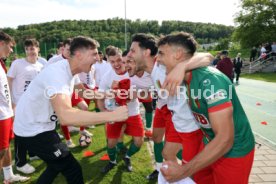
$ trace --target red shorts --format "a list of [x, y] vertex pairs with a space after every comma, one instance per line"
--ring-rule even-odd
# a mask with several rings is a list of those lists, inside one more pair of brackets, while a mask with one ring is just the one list
[[173, 120], [169, 121], [170, 122], [166, 123], [165, 134], [165, 141], [169, 142], [178, 143], [182, 143], [182, 141], [180, 135], [176, 130], [172, 121]]
[[178, 133], [174, 127], [172, 120], [172, 115], [170, 111], [168, 110], [167, 105], [165, 105], [160, 109], [156, 108], [153, 123], [153, 128], [165, 128], [165, 140], [169, 142], [180, 143], [181, 143], [181, 139]]
[[248, 184], [251, 170], [253, 164], [254, 156], [254, 149], [251, 151], [246, 155], [242, 157], [236, 158], [229, 158], [223, 157], [218, 160], [210, 166], [209, 166], [198, 173], [194, 178], [196, 183], [202, 184], [206, 183], [223, 184], [231, 184], [235, 183], [242, 184]]
[[[96, 91], [99, 89], [96, 87], [93, 89], [90, 88], [86, 85], [88, 84], [83, 84], [86, 89]], [[88, 106], [90, 103], [90, 102], [92, 99], [83, 98], [83, 99], [86, 103]]]
[[147, 98], [140, 99], [142, 98], [138, 98], [139, 102], [143, 103], [146, 102], [152, 102], [152, 98], [150, 93], [149, 91], [148, 96]]
[[164, 105], [161, 109], [157, 108], [156, 108], [154, 117], [153, 122], [153, 128], [165, 128], [167, 123], [171, 121], [172, 119], [172, 115], [170, 111], [168, 110], [167, 105]]
[[181, 143], [183, 148], [182, 155], [182, 162], [185, 163], [186, 163], [193, 159], [193, 157], [199, 153], [203, 137], [202, 131], [200, 129], [189, 133], [182, 133], [178, 132], [179, 135], [181, 139]]
[[73, 92], [71, 99], [72, 107], [76, 106], [82, 101], [83, 101], [85, 100], [74, 93], [76, 92]]
[[112, 124], [108, 123], [106, 124], [107, 130], [107, 138], [114, 139], [116, 139], [120, 137], [120, 133], [122, 128], [125, 123], [126, 125], [125, 133], [128, 135], [138, 137], [143, 137], [144, 135], [144, 131], [142, 119], [140, 115], [135, 115], [137, 116], [130, 116], [126, 121], [122, 122], [116, 122]]
[[9, 119], [1, 120], [0, 121], [0, 150], [2, 150], [8, 148], [9, 148], [10, 140], [14, 138], [13, 127], [13, 122], [12, 118], [7, 118]]

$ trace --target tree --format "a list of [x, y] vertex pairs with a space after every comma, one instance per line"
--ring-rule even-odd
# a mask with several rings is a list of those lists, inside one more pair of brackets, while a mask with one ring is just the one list
[[255, 45], [258, 45], [262, 43], [271, 42], [276, 40], [276, 36], [275, 32], [276, 28], [276, 0], [242, 0], [241, 5], [242, 10], [236, 15], [235, 20], [238, 26], [236, 30], [235, 30], [233, 34], [233, 38], [235, 41], [239, 41], [242, 47], [251, 47]]

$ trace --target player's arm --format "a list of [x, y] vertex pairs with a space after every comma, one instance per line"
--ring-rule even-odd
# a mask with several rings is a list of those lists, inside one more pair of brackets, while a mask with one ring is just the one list
[[55, 112], [57, 115], [60, 121], [64, 125], [69, 125], [82, 126], [100, 124], [104, 122], [114, 122], [126, 120], [128, 116], [128, 112], [126, 107], [125, 106], [116, 108], [113, 112], [103, 112], [99, 113], [84, 111], [74, 108], [72, 108], [71, 101], [71, 99], [69, 95], [61, 94], [54, 94], [56, 95], [52, 96], [51, 103]]
[[185, 75], [185, 73], [191, 70], [202, 67], [210, 65], [210, 64], [214, 59], [214, 57], [209, 53], [195, 53], [188, 61], [184, 61], [180, 63], [177, 64], [167, 76], [164, 82], [162, 87], [168, 90], [171, 96], [175, 95], [175, 94], [177, 90], [177, 86], [180, 86], [184, 79]]
[[[9, 87], [10, 91], [10, 94], [12, 94], [12, 90], [13, 90], [12, 87], [12, 85], [14, 78], [10, 77], [7, 77]], [[12, 95], [11, 96], [12, 102], [12, 106], [13, 110], [15, 110], [15, 106], [16, 106], [13, 102]]]
[[224, 109], [214, 112], [209, 113], [210, 122], [211, 122], [213, 130], [215, 134], [215, 138], [208, 143], [202, 151], [197, 155], [188, 163], [183, 166], [177, 165], [171, 162], [163, 163], [168, 165], [168, 169], [161, 168], [161, 170], [164, 176], [169, 182], [173, 182], [192, 175], [196, 172], [205, 167], [211, 164], [220, 158], [228, 152], [232, 147], [234, 139], [234, 131], [233, 114], [233, 110], [232, 106], [231, 106]]

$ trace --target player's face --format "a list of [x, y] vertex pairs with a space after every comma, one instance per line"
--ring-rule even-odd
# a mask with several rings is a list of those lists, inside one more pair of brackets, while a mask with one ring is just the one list
[[117, 74], [121, 74], [125, 72], [125, 65], [123, 61], [123, 59], [121, 55], [117, 55], [113, 56], [109, 56], [108, 59], [112, 67], [116, 73]]
[[88, 73], [91, 69], [91, 66], [96, 63], [98, 56], [99, 58], [98, 53], [98, 49], [83, 49], [85, 50], [81, 51], [81, 60], [80, 65], [82, 72]]
[[136, 63], [132, 58], [128, 57], [126, 57], [126, 70], [129, 74], [130, 77], [132, 77], [137, 74]]
[[39, 51], [39, 47], [33, 46], [27, 46], [26, 48], [25, 46], [25, 50], [26, 56], [27, 58], [33, 60], [38, 58]]
[[57, 53], [58, 55], [63, 53], [64, 47], [63, 45], [62, 47], [60, 47], [57, 51]]
[[174, 52], [172, 47], [167, 44], [165, 45], [163, 45], [159, 46], [158, 51], [157, 57], [158, 63], [159, 61], [161, 65], [162, 64], [166, 66], [168, 72], [172, 70], [175, 66], [177, 63], [175, 61], [175, 52]]
[[70, 56], [70, 45], [66, 44], [64, 47], [64, 48], [62, 53], [63, 55], [67, 60]]
[[7, 43], [4, 41], [0, 41], [0, 57], [2, 58], [6, 58], [13, 52], [13, 48], [12, 47], [14, 46], [12, 42]]
[[129, 51], [127, 56], [131, 59], [135, 61], [136, 63], [136, 72], [139, 71], [145, 71], [145, 70], [147, 67], [145, 59], [144, 60], [145, 56], [144, 55], [145, 49], [144, 49], [140, 47], [138, 42], [132, 42], [130, 49], [130, 51]]

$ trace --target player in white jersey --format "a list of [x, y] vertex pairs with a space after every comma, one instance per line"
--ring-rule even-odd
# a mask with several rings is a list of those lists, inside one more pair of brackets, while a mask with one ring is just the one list
[[[13, 113], [10, 92], [8, 82], [4, 68], [0, 67], [0, 169], [1, 171], [3, 166], [4, 182], [5, 183], [20, 181], [26, 181], [30, 178], [17, 175], [13, 175], [12, 165], [12, 161], [10, 147], [10, 142], [13, 137], [13, 119], [12, 121]], [[7, 58], [13, 50], [12, 48], [15, 44], [14, 39], [4, 32], [0, 32], [0, 60]]]
[[[71, 39], [69, 38], [63, 41], [64, 47], [61, 54], [53, 57], [49, 60], [46, 66], [47, 67], [52, 64], [68, 58], [70, 57], [70, 49]], [[82, 98], [74, 93], [73, 92], [71, 100], [72, 106], [76, 106], [82, 110], [88, 110], [88, 107], [83, 98]], [[74, 148], [76, 146], [71, 139], [69, 128], [68, 126], [61, 125], [61, 128], [65, 138], [67, 146], [70, 148]], [[92, 136], [92, 134], [86, 130], [85, 129], [84, 127], [80, 127], [80, 134], [89, 135], [87, 136]], [[77, 85], [81, 83], [81, 82], [78, 76], [75, 76], [75, 85]], [[74, 127], [70, 127], [71, 129], [76, 128]]]
[[[129, 158], [139, 151], [143, 143], [143, 138], [144, 132], [143, 125], [139, 110], [139, 103], [137, 98], [131, 100], [128, 102], [125, 101], [129, 110], [128, 119], [119, 123], [110, 123], [106, 125], [108, 142], [108, 147], [107, 151], [110, 159], [109, 163], [102, 169], [102, 172], [105, 173], [109, 172], [116, 164], [116, 160], [117, 154], [116, 145], [120, 137], [123, 126], [125, 126], [124, 132], [132, 137], [133, 141], [123, 159], [129, 172], [133, 171], [132, 170], [132, 166]], [[125, 65], [122, 58], [122, 53], [117, 47], [112, 47], [107, 55], [113, 69], [106, 73], [103, 78], [100, 84], [99, 92], [106, 93], [118, 86], [121, 86], [117, 84], [123, 81], [129, 81], [129, 75], [125, 69]], [[105, 100], [98, 100], [98, 106], [101, 111], [111, 111], [116, 105], [115, 99], [107, 97]]]
[[[153, 36], [148, 35], [141, 33], [143, 34], [137, 34], [133, 36], [130, 50], [127, 56], [131, 59], [127, 63], [127, 69], [131, 77], [136, 74], [140, 71], [145, 71], [149, 73], [152, 73], [155, 61], [155, 57], [157, 53], [157, 49], [156, 40]], [[165, 127], [156, 126], [161, 123], [154, 123], [153, 130], [153, 139], [155, 143], [155, 158], [158, 158], [157, 162], [163, 161], [160, 158], [160, 152], [163, 149], [163, 156], [164, 156], [165, 160], [177, 161], [175, 156], [178, 151], [180, 147], [179, 143], [183, 143], [182, 142], [181, 138], [176, 131], [172, 122], [166, 115], [164, 119], [170, 123], [165, 123]], [[208, 65], [212, 59], [210, 54], [204, 54], [196, 56], [186, 65], [181, 65], [176, 72], [172, 73], [172, 75], [163, 82], [170, 81], [166, 83], [171, 87], [170, 90], [175, 90], [177, 85], [183, 82], [185, 70]], [[157, 164], [157, 170], [148, 176], [148, 180], [156, 177], [160, 168], [161, 164]], [[162, 144], [162, 140], [164, 133], [164, 128], [166, 128], [166, 141], [164, 149]], [[167, 109], [163, 109], [165, 112], [157, 114], [169, 114]], [[159, 121], [163, 120], [159, 118], [154, 118]], [[179, 74], [180, 78], [176, 78]], [[159, 80], [159, 87], [161, 84]], [[153, 83], [156, 83], [159, 79]], [[202, 62], [197, 62], [200, 60]]]
[[112, 70], [110, 63], [104, 60], [103, 59], [103, 54], [100, 50], [99, 53], [99, 59], [93, 66], [95, 69], [95, 76], [96, 86], [99, 87], [99, 85], [101, 81], [101, 80], [105, 73], [107, 73], [111, 68]]
[[39, 74], [32, 82], [20, 99], [17, 105], [15, 113], [14, 127], [15, 139], [26, 146], [26, 148], [42, 159], [47, 165], [46, 169], [39, 178], [37, 183], [49, 184], [53, 182], [57, 175], [60, 173], [66, 178], [67, 183], [72, 184], [84, 184], [81, 167], [77, 161], [73, 156], [66, 145], [62, 143], [55, 129], [56, 122], [59, 118], [64, 125], [86, 126], [106, 122], [124, 121], [128, 115], [127, 107], [119, 107], [112, 112], [94, 113], [73, 108], [71, 104], [71, 97], [74, 85], [74, 75], [83, 72], [89, 72], [91, 65], [96, 62], [97, 54], [97, 49], [98, 43], [91, 38], [79, 36], [73, 39], [70, 48], [70, 57], [68, 61], [64, 60], [51, 65], [44, 69]]
[[[43, 66], [39, 61], [40, 58], [38, 57], [39, 51], [39, 42], [34, 39], [27, 39], [24, 43], [24, 47], [26, 55], [26, 58], [16, 59], [12, 64], [7, 74], [8, 78], [9, 86], [11, 91], [12, 97], [13, 108], [16, 108], [16, 105], [23, 93], [24, 93], [31, 82], [38, 74], [42, 70]], [[21, 172], [25, 174], [30, 174], [36, 171], [34, 167], [27, 163], [27, 150], [22, 146], [15, 141], [14, 145], [15, 149], [15, 159], [16, 169]], [[30, 157], [36, 156], [31, 154], [33, 153], [29, 153]]]

